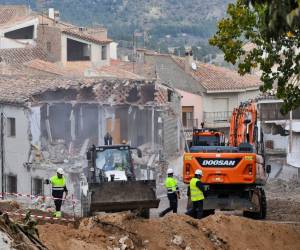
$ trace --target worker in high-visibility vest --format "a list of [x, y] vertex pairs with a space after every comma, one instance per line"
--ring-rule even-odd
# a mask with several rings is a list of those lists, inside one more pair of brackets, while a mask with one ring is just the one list
[[[51, 177], [49, 183], [51, 183], [52, 187], [52, 197], [54, 198], [55, 208], [56, 206], [56, 211], [54, 214], [54, 216], [59, 218], [60, 217], [62, 216], [61, 209], [62, 204], [64, 199], [66, 199], [68, 192], [66, 185], [66, 180], [64, 176], [64, 172], [62, 168], [58, 168], [57, 170], [57, 174]], [[63, 194], [65, 193], [65, 197], [63, 199]]]
[[201, 178], [203, 174], [201, 169], [197, 169], [195, 172], [194, 176], [190, 181], [190, 183], [188, 189], [188, 197], [190, 197], [192, 204], [192, 209], [187, 212], [187, 214], [197, 219], [201, 219], [203, 214], [203, 202], [205, 198], [204, 195], [204, 186], [201, 182]]
[[178, 198], [180, 198], [179, 187], [178, 189], [177, 181], [173, 176], [174, 172], [173, 169], [169, 168], [167, 171], [167, 174], [168, 176], [165, 181], [165, 186], [167, 190], [167, 195], [169, 202], [169, 207], [167, 208], [158, 215], [161, 217], [162, 217], [166, 214], [171, 211], [173, 211], [173, 213], [177, 213], [178, 203]]

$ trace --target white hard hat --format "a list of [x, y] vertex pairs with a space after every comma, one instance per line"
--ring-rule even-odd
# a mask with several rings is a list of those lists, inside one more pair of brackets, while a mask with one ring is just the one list
[[64, 170], [62, 168], [58, 168], [57, 171], [57, 173], [63, 175], [64, 174]]
[[195, 175], [201, 175], [202, 177], [203, 173], [202, 170], [198, 169], [195, 171]]
[[167, 174], [173, 174], [174, 172], [172, 168], [170, 168], [167, 170]]

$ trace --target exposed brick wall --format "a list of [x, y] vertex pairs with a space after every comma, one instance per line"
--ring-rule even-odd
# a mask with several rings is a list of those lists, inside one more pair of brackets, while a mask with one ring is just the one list
[[37, 43], [39, 47], [43, 48], [46, 53], [47, 53], [48, 59], [50, 61], [54, 62], [61, 61], [61, 32], [59, 28], [55, 27], [51, 27], [44, 25], [39, 25], [37, 31]]

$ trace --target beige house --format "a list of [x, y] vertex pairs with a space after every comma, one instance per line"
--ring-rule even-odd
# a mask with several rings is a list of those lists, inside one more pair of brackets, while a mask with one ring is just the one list
[[201, 122], [204, 122], [206, 127], [217, 128], [227, 133], [232, 110], [241, 103], [257, 97], [259, 93], [259, 87], [261, 83], [258, 77], [253, 75], [240, 76], [237, 72], [226, 68], [194, 61], [192, 53], [187, 53], [185, 57], [178, 57], [167, 54], [158, 54], [154, 52], [150, 52], [145, 50], [138, 50], [137, 58], [138, 64], [135, 68], [137, 72], [141, 73], [141, 68], [151, 65], [156, 77], [161, 79], [175, 89], [181, 94], [182, 118], [182, 123], [185, 130], [190, 130], [194, 127], [200, 127]]
[[[1, 61], [11, 65], [11, 61], [7, 63], [5, 56], [13, 53], [26, 58], [22, 61], [29, 61], [28, 58], [39, 59], [54, 63], [63, 68], [74, 67], [74, 65], [84, 63], [87, 69], [93, 68], [97, 68], [110, 65], [110, 52], [116, 58], [116, 44], [110, 48], [112, 40], [107, 37], [107, 30], [102, 27], [96, 27], [90, 28], [84, 27], [80, 27], [61, 21], [59, 17], [59, 12], [51, 8], [47, 15], [34, 12], [25, 6], [15, 5], [0, 5], [0, 49]], [[43, 51], [43, 57], [36, 56], [38, 50]], [[32, 53], [33, 49], [36, 52]]]

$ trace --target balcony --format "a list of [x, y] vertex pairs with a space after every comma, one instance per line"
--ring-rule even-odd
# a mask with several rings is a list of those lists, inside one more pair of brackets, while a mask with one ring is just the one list
[[229, 127], [229, 124], [232, 113], [231, 111], [222, 111], [220, 112], [204, 112], [204, 118], [205, 126], [208, 127]]
[[183, 126], [185, 130], [193, 130], [193, 128], [198, 128], [198, 119], [187, 119], [183, 120]]

